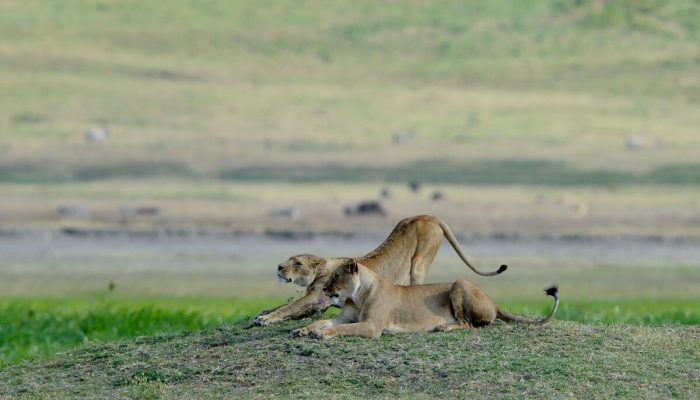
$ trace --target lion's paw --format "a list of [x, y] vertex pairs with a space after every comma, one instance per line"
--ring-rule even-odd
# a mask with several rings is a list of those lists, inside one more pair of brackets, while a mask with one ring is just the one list
[[253, 325], [258, 326], [266, 326], [270, 324], [278, 321], [278, 319], [272, 318], [269, 313], [264, 315], [257, 315], [253, 322]]
[[292, 331], [291, 335], [293, 336], [291, 337], [299, 337], [308, 336], [309, 334], [309, 333], [308, 329], [304, 328], [300, 328]]
[[271, 313], [275, 309], [267, 309], [260, 312], [259, 313], [256, 317], [258, 317], [266, 315]]
[[454, 329], [452, 326], [448, 325], [438, 325], [440, 326], [436, 326], [433, 330], [433, 332], [449, 332], [453, 330]]
[[313, 339], [320, 340], [324, 340], [329, 338], [329, 337], [325, 332], [318, 330], [314, 330], [310, 332], [309, 332], [308, 336]]

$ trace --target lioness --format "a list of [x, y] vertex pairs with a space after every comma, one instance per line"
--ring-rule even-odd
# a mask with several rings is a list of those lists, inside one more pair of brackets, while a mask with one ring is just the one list
[[[497, 271], [482, 273], [468, 261], [449, 227], [437, 217], [422, 215], [401, 220], [382, 244], [366, 255], [355, 260], [397, 284], [421, 284], [439, 249], [443, 238], [447, 239], [463, 262], [478, 275], [493, 276], [501, 273], [507, 269], [507, 265], [501, 265]], [[264, 325], [293, 318], [298, 318], [326, 310], [331, 304], [330, 299], [323, 294], [322, 288], [334, 270], [339, 266], [343, 259], [331, 257], [325, 258], [307, 254], [290, 257], [287, 261], [278, 265], [277, 276], [281, 282], [292, 282], [300, 286], [307, 287], [305, 296], [294, 302], [261, 312], [252, 323], [255, 325]]]
[[351, 259], [346, 259], [332, 275], [323, 290], [335, 305], [344, 305], [341, 314], [335, 318], [319, 321], [292, 333], [296, 336], [309, 335], [314, 338], [323, 339], [339, 336], [357, 336], [375, 338], [385, 333], [393, 333], [415, 331], [448, 331], [490, 324], [496, 318], [508, 322], [543, 324], [553, 319], [559, 304], [558, 290], [555, 285], [545, 290], [546, 294], [554, 297], [554, 307], [546, 318], [536, 321], [530, 321], [510, 314], [500, 308], [475, 284], [465, 279], [460, 279], [453, 283], [446, 283], [406, 286], [397, 285], [383, 278], [375, 272]]

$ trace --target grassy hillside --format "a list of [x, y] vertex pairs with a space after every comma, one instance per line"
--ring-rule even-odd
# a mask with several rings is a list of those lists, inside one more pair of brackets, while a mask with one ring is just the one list
[[[184, 298], [161, 297], [145, 299], [110, 299], [64, 298], [0, 299], [0, 369], [28, 360], [49, 356], [88, 345], [160, 334], [170, 334], [216, 327], [224, 323], [232, 323], [253, 317], [262, 309], [282, 304], [284, 299], [267, 298], [263, 299]], [[620, 300], [568, 300], [558, 311], [558, 319], [586, 323], [624, 323], [638, 325], [700, 325], [700, 301], [688, 299], [656, 299]], [[498, 302], [507, 310], [518, 313], [527, 312], [546, 313], [551, 305], [543, 301], [527, 299], [516, 301]], [[338, 312], [334, 309], [327, 313], [333, 314]]]
[[[496, 183], [627, 182], [629, 173], [644, 173], [642, 183], [678, 182], [696, 174], [700, 92], [700, 61], [696, 47], [700, 39], [700, 5], [695, 1], [486, 1], [332, 2], [226, 1], [118, 2], [73, 0], [48, 2], [36, 1], [4, 1], [0, 6], [0, 150], [0, 180], [36, 182], [154, 176], [286, 179], [292, 174], [279, 166], [312, 167], [310, 178], [407, 179], [407, 172], [392, 172], [374, 177], [372, 170], [317, 169], [329, 165], [408, 166], [409, 171], [424, 168], [417, 160], [441, 158], [453, 162], [433, 165], [440, 170], [495, 167]], [[83, 132], [94, 126], [108, 127], [113, 133], [105, 143], [84, 143]], [[530, 160], [534, 175], [511, 175], [504, 159]], [[417, 139], [403, 145], [391, 145], [391, 134], [398, 131], [415, 131]], [[642, 147], [635, 151], [625, 149], [625, 139], [638, 136]], [[459, 173], [448, 182], [475, 183], [473, 175], [461, 180]]]
[[697, 360], [700, 355], [700, 331], [694, 327], [646, 327], [582, 325], [577, 323], [557, 322], [541, 327], [502, 325], [443, 334], [408, 334], [383, 337], [377, 340], [342, 338], [323, 342], [290, 338], [289, 333], [299, 322], [269, 328], [244, 330], [241, 325], [231, 325], [212, 330], [176, 335], [139, 338], [129, 342], [92, 346], [47, 360], [11, 367], [0, 372], [0, 396], [35, 398], [40, 397], [81, 398], [145, 398], [296, 397], [351, 397], [368, 398], [406, 396], [421, 398], [435, 397], [504, 398], [693, 398], [700, 390]]

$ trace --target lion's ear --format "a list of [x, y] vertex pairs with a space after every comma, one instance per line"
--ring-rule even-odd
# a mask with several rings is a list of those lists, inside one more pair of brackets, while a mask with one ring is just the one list
[[310, 264], [312, 268], [317, 269], [321, 268], [325, 263], [326, 260], [324, 258], [313, 256], [311, 259]]
[[344, 268], [345, 272], [350, 274], [354, 274], [358, 272], [358, 267], [357, 262], [353, 259], [348, 259], [344, 264]]

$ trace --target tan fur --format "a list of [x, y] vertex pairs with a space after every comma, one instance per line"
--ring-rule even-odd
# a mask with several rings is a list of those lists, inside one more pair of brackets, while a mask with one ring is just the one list
[[556, 286], [548, 289], [547, 293], [555, 298], [554, 307], [548, 316], [538, 321], [530, 321], [511, 315], [500, 309], [486, 293], [475, 284], [465, 279], [450, 283], [404, 286], [397, 285], [383, 278], [373, 271], [351, 259], [347, 259], [333, 274], [323, 291], [331, 298], [335, 304], [345, 304], [342, 313], [335, 318], [316, 322], [304, 328], [295, 330], [292, 334], [299, 336], [309, 335], [315, 338], [324, 339], [339, 336], [357, 336], [375, 338], [385, 333], [392, 333], [418, 331], [446, 331], [488, 325], [496, 319], [512, 322], [543, 324], [554, 318], [559, 302]]
[[[423, 283], [426, 275], [439, 249], [443, 238], [448, 241], [466, 265], [478, 274], [486, 276], [498, 275], [507, 268], [504, 264], [497, 271], [482, 273], [471, 264], [464, 255], [453, 233], [445, 223], [433, 216], [422, 215], [405, 219], [399, 222], [384, 242], [365, 256], [355, 259], [360, 263], [393, 282], [398, 284], [411, 285]], [[293, 318], [299, 318], [318, 312], [323, 311], [331, 305], [329, 299], [322, 294], [322, 287], [342, 259], [338, 258], [324, 258], [308, 254], [302, 254], [290, 258], [278, 266], [278, 277], [281, 281], [294, 283], [307, 288], [305, 296], [295, 302], [261, 312], [254, 321], [254, 325], [264, 325]]]

